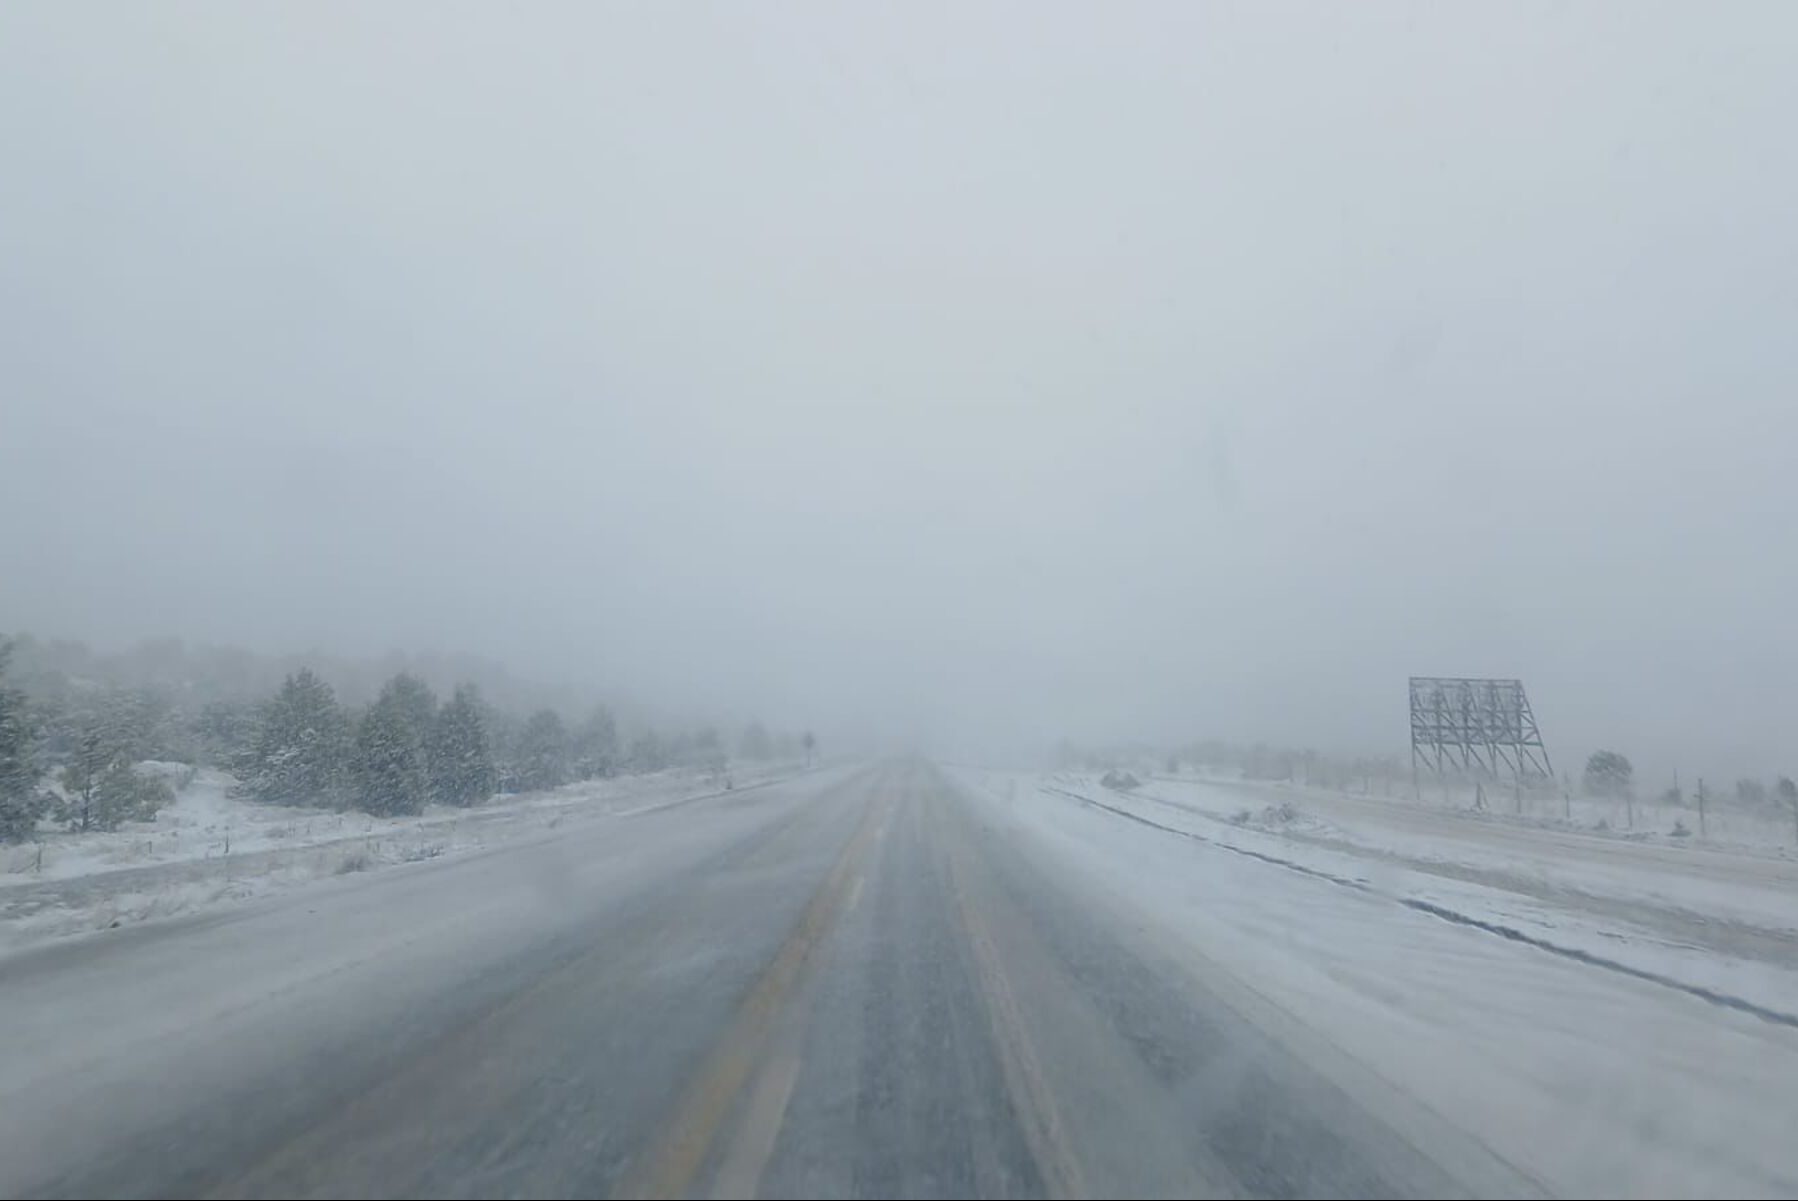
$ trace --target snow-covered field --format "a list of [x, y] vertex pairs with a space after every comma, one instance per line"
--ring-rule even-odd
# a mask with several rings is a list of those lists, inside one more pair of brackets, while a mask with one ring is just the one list
[[588, 781], [545, 792], [498, 797], [484, 805], [463, 809], [433, 806], [418, 816], [380, 818], [361, 813], [264, 805], [232, 797], [230, 775], [209, 768], [190, 774], [174, 801], [152, 820], [109, 832], [46, 832], [40, 842], [0, 847], [0, 953], [53, 937], [104, 929], [243, 900], [320, 878], [464, 853], [507, 840], [551, 833], [563, 824], [615, 816], [787, 777], [800, 769], [795, 763], [735, 767], [727, 776], [690, 768]]
[[1227, 845], [1277, 856], [1295, 864], [1349, 879], [1381, 894], [1429, 904], [1648, 971], [1667, 971], [1685, 983], [1740, 994], [1750, 1000], [1798, 1013], [1798, 861], [1777, 845], [1635, 840], [1400, 801], [1382, 801], [1315, 790], [1282, 790], [1209, 781], [1156, 779], [1129, 795], [1076, 786], [1141, 816]]
[[1312, 1038], [1320, 1065], [1345, 1054], [1437, 1119], [1474, 1133], [1509, 1163], [1528, 1166], [1548, 1192], [1578, 1195], [1789, 1195], [1798, 1190], [1798, 1146], [1790, 1116], [1798, 1110], [1798, 862], [1782, 856], [1625, 841], [1488, 820], [1416, 806], [1285, 796], [1204, 780], [1152, 780], [1131, 794], [1110, 790], [1086, 775], [1033, 776], [965, 770], [962, 777], [995, 800], [992, 812], [1135, 913], [1151, 915], [1171, 948], [1242, 987], [1241, 1004], [1296, 1039]]

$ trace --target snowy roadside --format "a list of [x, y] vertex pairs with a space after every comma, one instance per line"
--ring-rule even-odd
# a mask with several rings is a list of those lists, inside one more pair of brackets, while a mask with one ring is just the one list
[[[1798, 1147], [1788, 1135], [1792, 1080], [1798, 1071], [1798, 1029], [1772, 1015], [1792, 1015], [1798, 975], [1693, 944], [1683, 948], [1584, 914], [1382, 863], [1072, 780], [961, 769], [957, 774], [1010, 836], [1033, 841], [1056, 858], [1071, 880], [1082, 880], [1134, 914], [1211, 989], [1306, 1052], [1322, 1071], [1346, 1055], [1338, 1083], [1354, 1092], [1370, 1071], [1395, 1091], [1368, 1100], [1393, 1112], [1413, 1104], [1473, 1135], [1512, 1165], [1529, 1165], [1546, 1193], [1574, 1195], [1792, 1195], [1798, 1188]], [[1611, 961], [1659, 969], [1672, 985], [1555, 952], [1400, 902], [1410, 898], [1575, 948], [1590, 946]], [[1707, 984], [1742, 994], [1766, 1013], [1746, 1011], [1678, 986]]]
[[209, 768], [194, 774], [172, 803], [150, 820], [109, 832], [51, 833], [39, 842], [0, 848], [0, 955], [50, 938], [101, 930], [245, 900], [317, 879], [463, 853], [572, 823], [632, 815], [733, 789], [753, 788], [798, 774], [801, 764], [776, 763], [734, 768], [727, 776], [690, 768], [588, 781], [545, 792], [503, 796], [465, 809], [433, 805], [417, 816], [381, 818], [362, 813], [266, 805], [230, 796], [231, 776]]
[[[1383, 826], [1319, 820], [1289, 802], [1246, 811], [1231, 791], [1203, 784], [1176, 790], [1159, 781], [1131, 794], [1104, 788], [1083, 777], [1063, 777], [1046, 787], [1195, 840], [1377, 897], [1473, 930], [1564, 955], [1591, 958], [1590, 966], [1626, 971], [1729, 1004], [1741, 1004], [1798, 1021], [1798, 864], [1749, 860], [1738, 880], [1718, 879], [1708, 858], [1682, 864], [1683, 853], [1560, 836], [1520, 841], [1512, 828], [1500, 828], [1496, 846], [1481, 845], [1492, 829], [1477, 821], [1443, 839], [1415, 829], [1396, 833]], [[1792, 873], [1789, 881], [1767, 871]]]
[[1483, 885], [1550, 905], [1651, 929], [1679, 944], [1691, 943], [1733, 956], [1798, 966], [1798, 864], [1780, 846], [1703, 843], [1695, 840], [1655, 842], [1506, 820], [1460, 810], [1334, 794], [1205, 781], [1156, 779], [1135, 794], [1165, 806], [1275, 832], [1287, 840], [1356, 855], [1376, 874], [1398, 867], [1448, 880]]
[[[1462, 806], [1355, 794], [1291, 784], [1188, 777], [1153, 776], [1139, 792], [1221, 817], [1288, 805], [1296, 807], [1313, 833], [1414, 858], [1497, 867], [1548, 865], [1561, 858], [1577, 863], [1582, 881], [1604, 876], [1612, 865], [1622, 865], [1626, 877], [1640, 883], [1643, 868], [1653, 868], [1669, 879], [1706, 880], [1723, 886], [1704, 898], [1710, 904], [1730, 904], [1729, 889], [1741, 883], [1753, 888], [1771, 884], [1787, 892], [1798, 887], [1798, 857], [1792, 852], [1790, 828], [1738, 813], [1712, 816], [1712, 826], [1724, 827], [1733, 837], [1708, 838], [1571, 823], [1557, 816], [1516, 815], [1499, 810], [1477, 811]], [[1676, 821], [1698, 821], [1690, 811], [1643, 805], [1643, 825], [1652, 817], [1663, 830]]]

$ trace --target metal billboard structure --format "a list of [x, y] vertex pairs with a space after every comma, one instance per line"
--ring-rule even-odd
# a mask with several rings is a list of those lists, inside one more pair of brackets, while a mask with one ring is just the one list
[[1552, 768], [1534, 715], [1520, 679], [1430, 677], [1409, 678], [1413, 784], [1421, 766], [1440, 778], [1453, 775], [1496, 780], [1507, 773], [1518, 790], [1530, 780], [1552, 777]]

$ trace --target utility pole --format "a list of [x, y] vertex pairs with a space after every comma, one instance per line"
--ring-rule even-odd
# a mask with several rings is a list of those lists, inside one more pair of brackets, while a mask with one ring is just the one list
[[1701, 838], [1706, 836], [1706, 793], [1703, 778], [1699, 777], [1697, 782], [1696, 797], [1697, 803]]

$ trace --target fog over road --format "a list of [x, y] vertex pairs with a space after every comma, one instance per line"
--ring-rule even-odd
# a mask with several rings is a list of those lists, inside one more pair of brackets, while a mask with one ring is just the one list
[[1028, 842], [994, 823], [1003, 804], [922, 761], [904, 760], [816, 774], [780, 785], [649, 812], [468, 858], [341, 880], [232, 912], [126, 931], [17, 956], [0, 965], [0, 994], [24, 1026], [0, 1074], [9, 1119], [0, 1138], [0, 1183], [9, 1194], [416, 1195], [738, 1195], [1423, 1194], [1528, 1191], [1529, 1185], [1473, 1143], [1319, 1072], [1230, 982], [1035, 857]]
[[[1058, 3], [884, 4], [91, 4], [5, 0], [0, 20], [0, 1196], [1798, 1196], [1798, 336], [1798, 4]], [[1411, 679], [1520, 681], [1499, 720], [1422, 721], [1406, 700]], [[1495, 741], [1528, 697], [1542, 772], [1509, 773]]]

